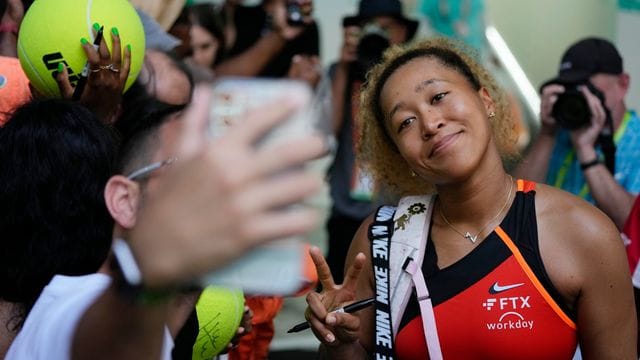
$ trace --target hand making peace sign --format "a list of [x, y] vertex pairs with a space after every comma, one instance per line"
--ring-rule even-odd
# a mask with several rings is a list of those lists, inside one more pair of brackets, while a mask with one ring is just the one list
[[355, 314], [331, 312], [356, 300], [356, 289], [366, 258], [362, 252], [358, 253], [347, 271], [343, 284], [339, 285], [335, 284], [329, 267], [319, 248], [314, 247], [309, 251], [316, 268], [318, 277], [323, 289], [320, 293], [309, 293], [306, 298], [308, 305], [305, 316], [317, 338], [328, 346], [336, 346], [357, 342], [360, 328], [360, 319]]

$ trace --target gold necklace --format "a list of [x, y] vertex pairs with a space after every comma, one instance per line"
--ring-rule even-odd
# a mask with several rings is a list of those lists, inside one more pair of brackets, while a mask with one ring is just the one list
[[483, 232], [484, 232], [487, 227], [497, 219], [506, 207], [509, 202], [513, 188], [513, 178], [509, 175], [510, 182], [510, 186], [509, 190], [508, 195], [505, 202], [500, 209], [496, 215], [484, 225], [478, 233], [473, 237], [468, 231], [464, 234], [452, 225], [445, 216], [442, 211], [442, 207], [439, 207], [439, 211], [440, 215], [446, 224], [453, 230], [464, 238], [467, 239], [473, 243], [477, 241], [478, 236]]

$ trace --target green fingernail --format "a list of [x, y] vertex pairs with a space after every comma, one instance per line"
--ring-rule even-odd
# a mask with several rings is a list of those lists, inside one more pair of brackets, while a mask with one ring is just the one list
[[81, 38], [81, 42], [84, 46], [85, 45], [89, 44], [88, 40], [84, 38]]
[[117, 28], [115, 27], [114, 26], [111, 30], [112, 34], [115, 36], [119, 36], [119, 32]]
[[62, 62], [59, 62], [58, 65], [58, 72], [61, 73], [64, 71], [64, 66]]
[[127, 48], [130, 53], [131, 51], [131, 45], [129, 44], [127, 44], [126, 47]]
[[99, 31], [100, 30], [100, 26], [97, 22], [93, 24], [93, 27], [95, 31]]

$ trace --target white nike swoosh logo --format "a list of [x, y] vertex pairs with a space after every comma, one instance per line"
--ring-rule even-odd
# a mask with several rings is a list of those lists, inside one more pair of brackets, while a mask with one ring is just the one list
[[489, 288], [489, 293], [494, 294], [496, 294], [508, 290], [522, 286], [524, 283], [513, 284], [509, 285], [500, 286], [497, 281]]

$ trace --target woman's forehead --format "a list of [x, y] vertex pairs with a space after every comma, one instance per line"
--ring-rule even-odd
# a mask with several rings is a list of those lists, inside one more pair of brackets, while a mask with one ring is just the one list
[[463, 76], [453, 68], [443, 65], [440, 60], [430, 57], [423, 57], [414, 59], [397, 68], [388, 78], [381, 89], [380, 100], [384, 102], [385, 97], [399, 93], [399, 88], [417, 93], [423, 91], [432, 85], [437, 85], [441, 83], [456, 83], [463, 79]]

